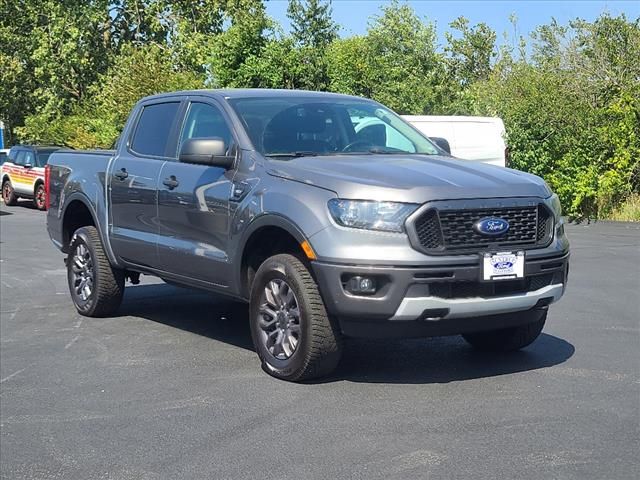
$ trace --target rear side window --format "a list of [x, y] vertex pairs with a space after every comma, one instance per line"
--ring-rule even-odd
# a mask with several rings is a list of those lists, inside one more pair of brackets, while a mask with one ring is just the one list
[[4, 163], [7, 159], [7, 154], [4, 152], [0, 152], [0, 165]]
[[165, 157], [171, 130], [179, 108], [180, 102], [170, 102], [145, 106], [139, 118], [132, 142], [131, 147], [134, 152], [144, 155]]
[[31, 151], [25, 151], [24, 159], [22, 163], [22, 165], [27, 165], [36, 166], [34, 153]]

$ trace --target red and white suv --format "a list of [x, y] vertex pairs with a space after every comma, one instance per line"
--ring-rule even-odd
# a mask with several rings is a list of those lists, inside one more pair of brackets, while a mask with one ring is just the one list
[[2, 180], [2, 198], [6, 205], [12, 206], [17, 203], [18, 198], [26, 198], [33, 199], [35, 207], [41, 210], [46, 210], [45, 171], [45, 167], [51, 153], [62, 148], [54, 146], [32, 146], [22, 145], [11, 147], [7, 160], [0, 166], [0, 173]]

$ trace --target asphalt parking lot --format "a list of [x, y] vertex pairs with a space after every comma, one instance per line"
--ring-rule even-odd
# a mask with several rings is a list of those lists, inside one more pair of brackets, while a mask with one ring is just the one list
[[280, 382], [263, 373], [252, 349], [245, 306], [221, 300], [207, 294], [175, 288], [145, 276], [140, 286], [129, 286], [118, 318], [90, 319], [77, 315], [68, 296], [62, 255], [52, 246], [45, 231], [44, 214], [23, 204], [14, 208], [0, 207], [0, 434], [1, 477], [9, 479], [139, 479], [216, 478], [260, 479], [499, 478], [618, 479], [637, 478], [640, 463], [640, 225], [603, 223], [567, 227], [572, 246], [570, 286], [566, 297], [552, 308], [544, 334], [527, 350], [507, 355], [477, 354], [458, 337], [401, 341], [349, 341], [339, 371], [323, 382], [303, 385]]

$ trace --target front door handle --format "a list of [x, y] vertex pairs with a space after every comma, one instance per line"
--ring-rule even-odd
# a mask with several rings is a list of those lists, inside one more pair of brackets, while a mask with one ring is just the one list
[[230, 200], [234, 202], [238, 202], [242, 201], [250, 190], [251, 189], [251, 185], [244, 181], [242, 182], [232, 184], [232, 194]]
[[114, 175], [116, 177], [121, 180], [125, 180], [128, 176], [128, 173], [125, 168], [121, 168], [121, 170], [116, 172]]
[[179, 183], [174, 175], [171, 176], [163, 180], [163, 184], [169, 188], [171, 190], [177, 187]]

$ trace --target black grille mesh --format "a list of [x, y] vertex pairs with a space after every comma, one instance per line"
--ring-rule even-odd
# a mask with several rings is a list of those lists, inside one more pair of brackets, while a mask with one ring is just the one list
[[[415, 222], [416, 233], [421, 246], [428, 250], [453, 251], [476, 250], [490, 247], [515, 246], [527, 247], [545, 243], [548, 239], [551, 232], [552, 218], [545, 206], [532, 206], [488, 208], [480, 209], [470, 209], [440, 210], [430, 209], [424, 212]], [[509, 221], [509, 229], [506, 234], [494, 238], [481, 235], [473, 230], [474, 222], [487, 217], [498, 217]]]
[[423, 247], [430, 249], [436, 249], [442, 246], [442, 233], [440, 228], [440, 224], [436, 210], [428, 210], [425, 214], [421, 216], [415, 224], [416, 231], [420, 242]]
[[429, 291], [431, 296], [449, 299], [454, 299], [476, 297], [480, 297], [489, 298], [490, 297], [534, 291], [552, 284], [553, 280], [553, 274], [551, 273], [515, 280], [506, 280], [495, 282], [474, 282], [470, 281], [456, 282], [437, 282], [429, 284]]
[[547, 209], [539, 205], [538, 210], [538, 216], [537, 235], [536, 237], [538, 242], [543, 242], [547, 238], [550, 233], [551, 228], [553, 223], [551, 220], [552, 218]]

